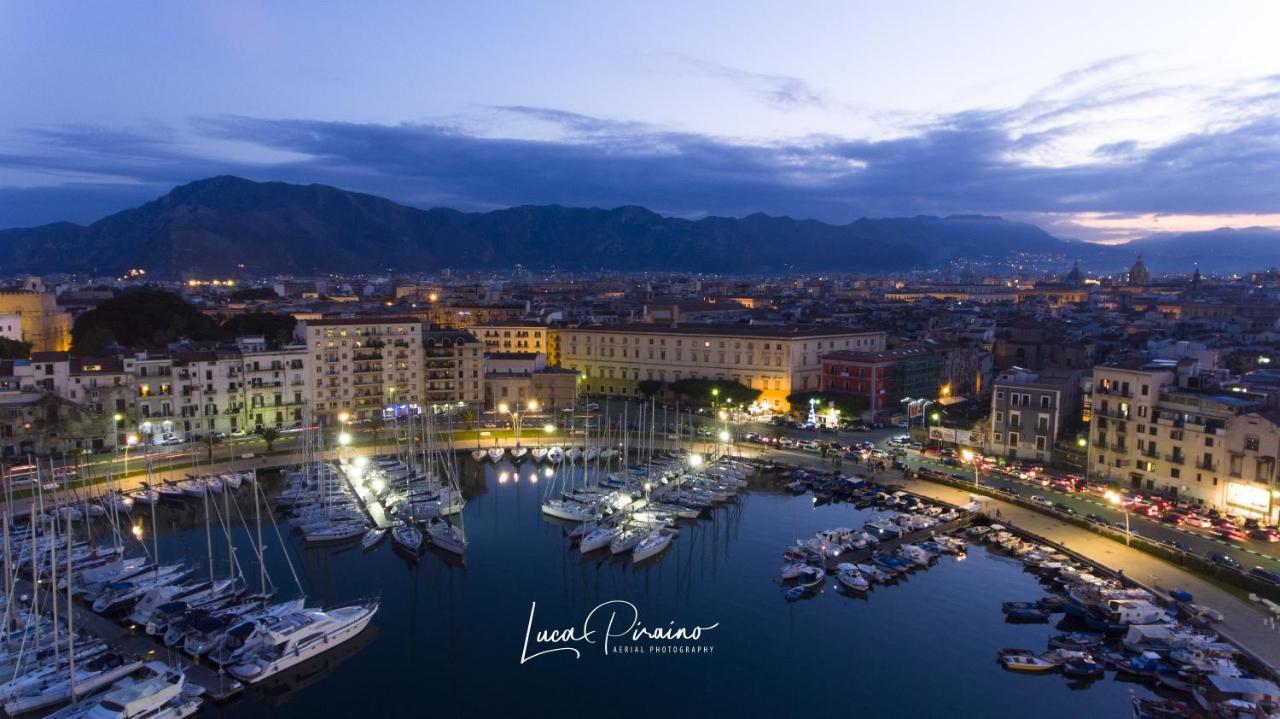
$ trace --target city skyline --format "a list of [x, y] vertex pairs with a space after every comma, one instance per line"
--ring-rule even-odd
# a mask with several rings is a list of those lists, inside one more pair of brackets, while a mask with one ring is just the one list
[[557, 6], [525, 10], [482, 5], [449, 10], [386, 5], [354, 12], [234, 4], [76, 8], [9, 6], [3, 12], [0, 80], [30, 101], [0, 114], [0, 227], [89, 220], [161, 194], [173, 185], [215, 174], [331, 184], [390, 197], [411, 206], [486, 209], [526, 203], [609, 207], [635, 203], [674, 216], [781, 214], [840, 223], [862, 216], [985, 213], [1033, 222], [1062, 237], [1107, 241], [1182, 230], [1280, 225], [1272, 209], [1280, 128], [1271, 116], [1280, 95], [1280, 56], [1269, 46], [1266, 4], [1234, 4], [1226, 11], [1195, 6], [1089, 5], [1047, 19], [1038, 9], [991, 5], [977, 11], [931, 3], [893, 10], [850, 7], [807, 10], [705, 6], [697, 9]]

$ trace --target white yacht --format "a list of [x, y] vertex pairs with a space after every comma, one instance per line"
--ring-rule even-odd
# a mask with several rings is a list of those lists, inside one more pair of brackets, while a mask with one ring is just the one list
[[162, 662], [150, 662], [143, 668], [144, 676], [127, 677], [118, 681], [107, 691], [51, 714], [45, 719], [181, 719], [195, 713], [202, 703], [197, 692], [187, 690], [184, 672], [170, 668]]
[[601, 514], [594, 506], [570, 500], [553, 499], [543, 503], [542, 512], [551, 516], [575, 522], [597, 521], [601, 518]]
[[459, 555], [464, 555], [467, 547], [467, 541], [459, 529], [453, 526], [449, 521], [439, 517], [432, 517], [425, 526], [432, 545], [449, 552]]
[[659, 528], [651, 531], [635, 545], [633, 552], [633, 561], [637, 563], [654, 556], [665, 550], [672, 540], [672, 535], [663, 528]]
[[579, 547], [582, 554], [586, 554], [593, 551], [607, 547], [619, 533], [620, 529], [616, 526], [606, 526], [604, 527], [598, 527], [582, 537]]
[[247, 683], [256, 683], [290, 667], [319, 655], [357, 636], [368, 624], [378, 609], [377, 600], [368, 603], [356, 604], [325, 611], [311, 610], [282, 617], [264, 628], [261, 642], [241, 656], [228, 670], [232, 676]]

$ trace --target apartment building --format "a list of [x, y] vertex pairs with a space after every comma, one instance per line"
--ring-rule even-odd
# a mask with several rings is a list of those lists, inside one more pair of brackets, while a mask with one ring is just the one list
[[389, 417], [416, 410], [422, 401], [423, 347], [420, 321], [413, 317], [390, 316], [309, 320], [299, 323], [298, 331], [307, 346], [309, 398], [316, 421], [330, 425], [337, 423], [339, 415], [345, 413], [354, 421], [365, 421], [378, 417]]
[[793, 392], [820, 389], [822, 355], [839, 350], [883, 351], [886, 341], [886, 333], [825, 326], [687, 325], [619, 324], [562, 328], [557, 331], [560, 366], [577, 371], [581, 377], [581, 391], [588, 394], [640, 396], [639, 382], [646, 380], [673, 382], [688, 378], [732, 380], [761, 391], [760, 407], [780, 411], [789, 409], [786, 397]]
[[536, 322], [524, 321], [508, 321], [475, 325], [472, 330], [477, 338], [481, 340], [489, 352], [532, 352], [546, 355], [550, 354], [549, 328]]
[[486, 359], [486, 406], [491, 410], [500, 408], [504, 404], [515, 407], [527, 406], [530, 401], [536, 401], [543, 412], [552, 412], [557, 409], [574, 407], [577, 396], [578, 373], [571, 369], [549, 366], [544, 354], [528, 352], [509, 352], [505, 353], [489, 353]]
[[423, 348], [423, 402], [428, 405], [463, 404], [478, 408], [485, 402], [485, 344], [468, 332], [448, 330], [424, 330], [422, 334]]
[[1042, 463], [1050, 461], [1056, 443], [1076, 415], [1079, 399], [1080, 372], [1037, 372], [1015, 367], [1000, 373], [993, 382], [991, 406], [991, 425], [986, 444], [986, 452], [1011, 459], [1032, 460]]
[[1242, 515], [1268, 519], [1272, 524], [1280, 519], [1280, 498], [1276, 497], [1276, 459], [1280, 454], [1280, 415], [1254, 399], [1220, 390], [1204, 379], [1195, 360], [1185, 359], [1177, 361], [1159, 360], [1139, 366], [1103, 366], [1095, 368], [1089, 455], [1090, 474], [1128, 487], [1160, 492]]
[[868, 403], [867, 418], [882, 418], [901, 411], [900, 401], [905, 398], [929, 398], [938, 396], [940, 389], [942, 362], [940, 356], [930, 349], [922, 347], [911, 347], [893, 350], [832, 352], [822, 356], [821, 391], [863, 398]]

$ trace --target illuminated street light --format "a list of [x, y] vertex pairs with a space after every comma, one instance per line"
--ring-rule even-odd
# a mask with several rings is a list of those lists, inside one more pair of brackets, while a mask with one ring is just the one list
[[350, 414], [345, 411], [339, 413], [337, 417], [340, 423], [346, 424], [350, 419]]
[[498, 407], [498, 411], [503, 414], [509, 413], [510, 409], [509, 405], [505, 402], [501, 402]]
[[690, 455], [688, 459], [689, 466], [692, 468], [696, 468], [700, 466], [703, 462], [703, 457], [699, 454], [694, 453]]
[[555, 425], [548, 423], [543, 426], [543, 431], [547, 434], [554, 434], [555, 430]]
[[351, 435], [345, 431], [338, 434], [338, 441], [341, 446], [346, 446], [350, 445], [351, 441]]
[[1125, 525], [1126, 545], [1129, 546], [1131, 537], [1129, 517], [1129, 512], [1127, 506], [1124, 506], [1121, 495], [1114, 491], [1109, 490], [1104, 493], [1105, 499], [1112, 505], [1123, 509], [1125, 520]]
[[535, 399], [530, 399], [527, 405], [528, 410], [536, 412], [539, 408], [539, 402]]
[[139, 438], [137, 434], [131, 433], [126, 436], [126, 444], [129, 446], [133, 446], [139, 443]]
[[721, 430], [718, 435], [719, 441], [723, 443], [728, 443], [730, 439], [730, 433], [726, 430]]
[[1077, 446], [1083, 448], [1087, 446], [1087, 439], [1083, 437], [1079, 437], [1077, 440]]

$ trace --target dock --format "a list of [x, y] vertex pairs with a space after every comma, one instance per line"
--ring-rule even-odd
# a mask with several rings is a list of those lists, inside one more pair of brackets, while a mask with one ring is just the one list
[[[211, 702], [222, 702], [241, 692], [244, 687], [241, 683], [217, 669], [199, 663], [177, 649], [165, 647], [158, 637], [152, 637], [141, 631], [130, 630], [95, 613], [80, 600], [76, 598], [72, 607], [75, 629], [96, 636], [120, 654], [146, 662], [160, 660], [172, 667], [184, 670], [187, 682], [198, 685], [204, 690], [203, 696]], [[14, 591], [18, 594], [31, 594], [33, 588], [28, 580], [17, 580]], [[41, 597], [41, 606], [48, 606], [47, 598]], [[65, 601], [61, 606], [65, 612]]]
[[388, 530], [394, 523], [387, 517], [386, 512], [379, 498], [362, 483], [355, 482], [347, 472], [345, 466], [339, 463], [335, 465], [352, 491], [358, 498], [374, 528]]
[[891, 551], [902, 545], [928, 540], [936, 536], [948, 534], [967, 527], [972, 524], [974, 518], [971, 513], [962, 511], [961, 516], [948, 522], [924, 529], [919, 530], [894, 538], [881, 540], [878, 546], [845, 552], [838, 556], [825, 558], [825, 569], [832, 572], [840, 563], [861, 563], [870, 559], [873, 554], [879, 552]]

